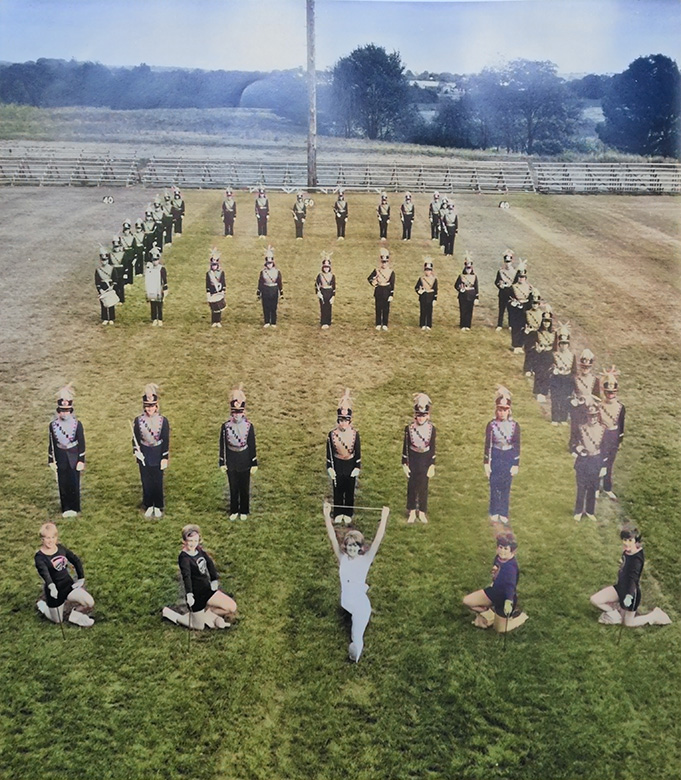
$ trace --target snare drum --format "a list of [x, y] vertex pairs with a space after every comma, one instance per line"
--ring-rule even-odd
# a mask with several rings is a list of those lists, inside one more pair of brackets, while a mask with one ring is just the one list
[[110, 288], [105, 291], [99, 295], [100, 302], [105, 308], [109, 308], [114, 306], [118, 304], [120, 300], [117, 294], [113, 288]]

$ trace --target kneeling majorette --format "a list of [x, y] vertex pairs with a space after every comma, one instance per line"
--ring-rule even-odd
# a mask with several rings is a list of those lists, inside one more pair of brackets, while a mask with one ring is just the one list
[[221, 328], [222, 310], [226, 307], [225, 298], [225, 291], [226, 283], [224, 270], [220, 267], [220, 255], [217, 248], [212, 248], [209, 263], [209, 269], [206, 274], [206, 299], [211, 311], [211, 327]]
[[219, 629], [229, 628], [231, 624], [224, 617], [234, 617], [237, 610], [236, 602], [228, 595], [219, 589], [218, 572], [212, 559], [202, 547], [200, 529], [198, 525], [188, 524], [182, 530], [182, 549], [178, 557], [178, 562], [185, 590], [187, 603], [189, 610], [187, 614], [182, 614], [168, 607], [163, 608], [161, 615], [172, 622], [194, 630], [201, 630], [205, 627]]
[[419, 325], [422, 330], [432, 330], [432, 318], [433, 306], [437, 299], [438, 289], [438, 280], [434, 273], [432, 260], [429, 256], [424, 258], [423, 272], [417, 281], [414, 288], [419, 297], [420, 314]]
[[354, 512], [354, 501], [356, 481], [361, 469], [361, 448], [359, 432], [352, 426], [352, 413], [350, 392], [347, 388], [337, 408], [337, 427], [330, 431], [327, 438], [327, 450], [326, 463], [327, 471], [333, 483], [334, 502], [332, 514], [335, 524], [343, 522], [351, 524]]
[[85, 468], [85, 440], [83, 426], [74, 413], [73, 388], [68, 384], [58, 392], [56, 415], [49, 426], [48, 433], [49, 444], [48, 449], [48, 465], [54, 470], [58, 484], [63, 518], [75, 517], [81, 510], [80, 487], [80, 474]]
[[658, 607], [648, 614], [638, 616], [637, 611], [641, 600], [640, 579], [644, 564], [644, 554], [639, 531], [635, 528], [625, 528], [619, 533], [623, 546], [623, 551], [616, 585], [605, 587], [590, 597], [591, 604], [603, 611], [598, 621], [605, 624], [623, 624], [628, 627], [636, 627], [646, 625], [666, 625], [672, 622], [667, 614]]
[[246, 398], [241, 385], [230, 394], [230, 403], [231, 417], [221, 426], [219, 452], [219, 468], [227, 474], [230, 491], [230, 520], [247, 519], [250, 511], [250, 475], [256, 473], [258, 468], [256, 449], [255, 429], [245, 415]]
[[585, 513], [588, 519], [595, 520], [595, 504], [600, 478], [606, 474], [606, 458], [603, 446], [605, 427], [600, 420], [599, 399], [592, 395], [586, 403], [585, 418], [579, 423], [573, 426], [570, 444], [570, 448], [574, 461], [574, 467], [576, 476], [577, 490], [574, 512], [574, 519], [579, 522]]
[[603, 478], [602, 488], [605, 495], [614, 501], [617, 497], [612, 489], [612, 477], [615, 458], [624, 437], [625, 407], [619, 400], [617, 396], [619, 383], [618, 382], [619, 371], [613, 365], [609, 370], [605, 371], [602, 377], [601, 386], [604, 398], [600, 407], [600, 418], [605, 427], [603, 442], [603, 447], [606, 460], [606, 472]]
[[161, 251], [157, 246], [153, 246], [149, 253], [151, 261], [146, 263], [144, 273], [146, 297], [150, 303], [151, 311], [151, 321], [153, 326], [163, 326], [163, 305], [168, 293], [168, 281], [166, 268], [161, 261]]
[[493, 625], [497, 632], [503, 633], [513, 630], [524, 623], [528, 618], [527, 614], [516, 610], [519, 569], [516, 557], [517, 543], [515, 536], [510, 532], [496, 537], [496, 553], [492, 568], [492, 584], [486, 588], [467, 594], [462, 603], [477, 615], [472, 624], [485, 629]]
[[264, 328], [277, 327], [277, 311], [279, 299], [283, 297], [283, 285], [282, 276], [275, 263], [273, 246], [268, 246], [265, 256], [264, 266], [260, 273], [258, 283], [257, 296], [262, 302], [264, 321]]
[[132, 437], [133, 453], [138, 462], [143, 491], [143, 502], [146, 518], [162, 517], [164, 509], [164, 498], [163, 473], [169, 464], [169, 451], [170, 429], [168, 419], [159, 413], [158, 385], [151, 383], [145, 386], [143, 397], [143, 413], [135, 418], [132, 424]]
[[[94, 605], [94, 598], [84, 589], [84, 571], [80, 559], [69, 549], [58, 543], [58, 529], [54, 523], [49, 522], [41, 525], [40, 532], [42, 543], [34, 558], [36, 568], [44, 583], [44, 597], [38, 601], [36, 606], [41, 613], [52, 622], [63, 624], [64, 603], [69, 602], [73, 605], [77, 605], [80, 609], [72, 609], [68, 618], [69, 622], [85, 627], [93, 626], [94, 620], [85, 613], [90, 611]], [[70, 563], [75, 569], [77, 578], [75, 582], [68, 569]]]
[[509, 503], [512, 478], [518, 473], [519, 467], [521, 436], [520, 426], [511, 416], [511, 393], [504, 386], [499, 386], [495, 397], [496, 417], [486, 425], [484, 456], [484, 469], [490, 485], [489, 514], [490, 520], [507, 524], [510, 516]]
[[417, 518], [423, 523], [428, 523], [427, 513], [429, 480], [435, 473], [436, 441], [436, 430], [430, 419], [431, 399], [424, 393], [416, 393], [414, 397], [414, 421], [405, 427], [402, 460], [402, 467], [408, 480], [407, 497], [408, 523], [414, 523]]
[[478, 279], [473, 267], [473, 263], [470, 255], [466, 252], [464, 266], [461, 273], [457, 278], [455, 284], [455, 288], [458, 293], [458, 299], [460, 314], [460, 329], [463, 331], [470, 331], [472, 322], [473, 307], [479, 303], [479, 290]]
[[362, 653], [364, 644], [364, 633], [371, 615], [371, 605], [367, 595], [368, 587], [366, 580], [369, 570], [385, 534], [390, 509], [385, 505], [381, 511], [381, 519], [374, 539], [368, 549], [363, 535], [356, 529], [346, 530], [340, 545], [334, 528], [331, 513], [331, 505], [325, 502], [323, 508], [324, 518], [328, 536], [334, 553], [339, 563], [339, 575], [341, 587], [341, 605], [352, 617], [351, 640], [348, 649], [349, 660], [358, 662]]
[[553, 364], [550, 380], [551, 410], [552, 425], [556, 426], [560, 424], [567, 425], [570, 411], [570, 397], [572, 393], [574, 382], [573, 377], [576, 371], [576, 357], [570, 346], [570, 332], [568, 324], [559, 323], [556, 331], [552, 356]]
[[315, 280], [315, 288], [317, 296], [320, 302], [320, 324], [322, 329], [328, 329], [332, 322], [332, 307], [334, 302], [336, 290], [336, 279], [331, 268], [331, 253], [327, 252], [322, 252], [321, 256], [322, 258], [321, 269]]
[[395, 271], [389, 266], [390, 255], [388, 249], [383, 247], [380, 251], [380, 259], [379, 266], [372, 271], [366, 280], [374, 287], [375, 309], [375, 324], [376, 330], [388, 330], [388, 326], [390, 309], [390, 304], [393, 300], [395, 280]]

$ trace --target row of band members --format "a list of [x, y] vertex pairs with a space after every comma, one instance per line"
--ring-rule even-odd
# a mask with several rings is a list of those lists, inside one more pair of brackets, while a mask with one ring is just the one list
[[[218, 572], [212, 557], [203, 547], [199, 525], [190, 524], [182, 529], [182, 547], [177, 558], [185, 593], [186, 611], [175, 605], [163, 608], [162, 616], [174, 623], [195, 630], [228, 628], [237, 614], [237, 605], [232, 595], [221, 590]], [[385, 535], [389, 514], [388, 507], [383, 507], [376, 535], [370, 544], [357, 528], [337, 530], [332, 524], [330, 504], [324, 503], [323, 512], [328, 537], [338, 564], [341, 606], [351, 617], [350, 643], [348, 647], [348, 660], [358, 663], [364, 648], [364, 636], [371, 614], [367, 580], [369, 570]], [[41, 546], [34, 556], [35, 565], [43, 583], [43, 593], [36, 606], [48, 620], [63, 625], [66, 616], [64, 606], [71, 607], [67, 622], [86, 627], [93, 626], [94, 620], [90, 614], [96, 602], [85, 587], [85, 572], [80, 558], [59, 542], [57, 526], [48, 522], [40, 527]], [[598, 622], [633, 627], [671, 624], [669, 616], [658, 607], [646, 614], [638, 614], [641, 597], [640, 581], [645, 559], [640, 533], [634, 528], [624, 528], [620, 533], [623, 549], [616, 582], [601, 589], [591, 596], [590, 602], [602, 612]], [[508, 632], [523, 624], [528, 616], [518, 608], [517, 587], [520, 572], [517, 559], [517, 540], [511, 532], [496, 536], [496, 554], [493, 560], [490, 585], [465, 596], [462, 603], [475, 615], [474, 625], [484, 629], [493, 625], [498, 632]], [[69, 565], [75, 570], [75, 580], [69, 569]]]
[[[429, 206], [428, 216], [431, 230], [431, 239], [439, 242], [444, 255], [453, 255], [455, 238], [458, 231], [458, 214], [453, 201], [435, 191]], [[291, 210], [297, 240], [302, 240], [309, 207], [314, 205], [314, 200], [305, 197], [303, 192], [298, 192]], [[254, 203], [258, 237], [268, 236], [268, 224], [270, 216], [270, 207], [265, 188], [259, 188]], [[349, 207], [343, 190], [339, 188], [333, 208], [337, 232], [337, 241], [345, 240], [349, 215]], [[224, 224], [224, 236], [233, 237], [237, 214], [237, 205], [232, 188], [227, 188], [222, 205], [222, 220]], [[403, 241], [410, 241], [416, 212], [411, 193], [406, 192], [399, 211]], [[383, 192], [376, 210], [380, 238], [383, 242], [388, 239], [388, 230], [391, 217], [391, 209], [387, 193]]]
[[111, 249], [101, 246], [99, 252], [99, 263], [95, 271], [95, 287], [100, 301], [101, 325], [113, 325], [115, 320], [115, 307], [125, 302], [125, 287], [133, 284], [135, 276], [143, 276], [146, 296], [151, 305], [151, 321], [155, 326], [163, 323], [163, 302], [168, 290], [167, 272], [161, 261], [162, 251], [165, 246], [171, 245], [174, 237], [182, 234], [183, 219], [185, 214], [185, 205], [180, 189], [173, 186], [172, 195], [166, 191], [162, 200], [158, 194], [152, 203], [148, 204], [143, 219], [138, 219], [133, 226], [131, 220], [125, 219], [121, 233], [113, 237]]
[[[583, 386], [579, 377], [574, 386], [572, 424], [569, 447], [574, 459], [577, 487], [574, 520], [594, 519], [596, 496], [601, 487], [607, 498], [616, 499], [612, 486], [614, 462], [624, 435], [625, 406], [617, 398], [618, 383], [616, 369], [605, 374], [603, 402], [596, 395], [578, 396]], [[510, 494], [513, 477], [519, 472], [522, 430], [511, 414], [511, 393], [500, 385], [495, 395], [495, 417], [486, 425], [483, 460], [485, 474], [489, 482], [489, 516], [491, 521], [508, 525], [510, 516]], [[159, 412], [158, 386], [149, 383], [142, 398], [143, 412], [131, 422], [133, 451], [139, 467], [146, 517], [162, 517], [164, 510], [164, 473], [169, 464], [170, 428], [168, 419]], [[246, 414], [246, 396], [240, 386], [230, 394], [230, 416], [220, 429], [218, 466], [227, 476], [230, 493], [230, 520], [247, 519], [250, 512], [250, 478], [258, 469], [255, 429]], [[54, 470], [58, 484], [63, 517], [74, 517], [81, 511], [80, 476], [85, 467], [85, 438], [83, 425], [74, 412], [73, 388], [66, 386], [58, 394], [56, 414], [48, 428], [48, 464]], [[414, 419], [403, 431], [402, 465], [407, 481], [407, 523], [427, 522], [429, 482], [435, 473], [436, 447], [436, 429], [431, 420], [431, 400], [425, 393], [417, 393], [414, 398]], [[351, 524], [354, 513], [356, 482], [362, 467], [360, 434], [352, 424], [353, 411], [350, 393], [347, 389], [337, 407], [337, 426], [328, 434], [326, 444], [326, 467], [333, 486], [333, 519], [338, 524]]]

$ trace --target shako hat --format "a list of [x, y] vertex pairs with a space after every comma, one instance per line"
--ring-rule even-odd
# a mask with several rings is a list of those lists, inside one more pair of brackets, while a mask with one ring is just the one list
[[610, 369], [608, 369], [603, 372], [601, 385], [604, 391], [615, 393], [618, 389], [618, 376], [620, 375], [620, 371], [613, 365]]
[[230, 392], [230, 409], [234, 412], [242, 412], [245, 410], [246, 402], [246, 397], [243, 391], [243, 385], [240, 384]]
[[506, 387], [502, 385], [498, 385], [496, 390], [495, 397], [495, 406], [498, 408], [510, 408], [511, 404], [512, 394]]
[[421, 392], [419, 393], [415, 393], [413, 397], [414, 403], [414, 410], [415, 414], [429, 414], [431, 407], [431, 400], [427, 394]]
[[72, 411], [74, 406], [74, 393], [72, 385], [70, 383], [58, 390], [57, 397], [57, 411]]
[[157, 384], [150, 383], [145, 386], [144, 391], [142, 398], [143, 406], [150, 406], [157, 405], [159, 400], [158, 391], [159, 389]]
[[350, 389], [346, 388], [343, 395], [339, 401], [337, 411], [337, 416], [339, 421], [343, 419], [346, 420], [351, 420], [353, 412], [352, 407], [352, 403], [350, 393]]
[[592, 366], [594, 362], [595, 358], [594, 354], [590, 349], [586, 348], [582, 352], [579, 359], [579, 363], [584, 366]]

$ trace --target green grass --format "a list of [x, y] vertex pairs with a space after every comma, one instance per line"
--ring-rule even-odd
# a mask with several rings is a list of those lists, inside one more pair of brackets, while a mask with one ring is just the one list
[[[272, 195], [271, 235], [286, 288], [277, 331], [265, 331], [254, 292], [266, 242], [256, 240], [250, 195], [240, 193], [236, 239], [221, 238], [220, 192], [187, 192], [186, 233], [165, 253], [170, 285], [164, 330], [151, 329], [139, 279], [114, 328], [100, 329], [94, 289], [73, 288], [67, 310], [42, 300], [54, 318], [52, 360], [28, 374], [18, 370], [0, 388], [5, 410], [1, 521], [4, 532], [0, 612], [0, 777], [13, 778], [256, 778], [480, 778], [675, 779], [681, 757], [678, 709], [680, 676], [676, 539], [680, 453], [674, 393], [679, 381], [678, 342], [669, 308], [648, 310], [645, 295], [678, 283], [677, 201], [663, 199], [510, 197], [509, 213], [484, 196], [457, 197], [462, 222], [454, 261], [439, 257], [425, 232], [426, 196], [417, 196], [418, 224], [411, 244], [396, 241], [397, 219], [390, 224], [397, 283], [389, 333], [375, 333], [369, 275], [378, 254], [374, 196], [351, 196], [348, 241], [335, 244], [330, 197], [316, 196], [303, 243], [294, 241], [289, 209], [294, 196]], [[530, 261], [530, 275], [561, 320], [571, 319], [578, 348], [592, 346], [600, 366], [618, 364], [629, 429], [614, 472], [621, 505], [599, 504], [598, 524], [573, 522], [574, 476], [564, 428], [552, 428], [533, 398], [505, 332], [495, 333], [494, 271], [507, 244]], [[373, 613], [360, 665], [346, 663], [347, 627], [338, 605], [338, 575], [319, 511], [327, 488], [323, 445], [344, 386], [352, 388], [364, 455], [357, 503], [392, 507], [386, 538], [370, 574]], [[88, 441], [83, 518], [59, 523], [62, 541], [81, 556], [96, 604], [96, 624], [89, 632], [66, 625], [66, 640], [34, 611], [39, 582], [32, 562], [40, 522], [58, 517], [58, 498], [43, 450], [54, 390], [73, 379]], [[487, 584], [494, 546], [487, 518], [487, 486], [481, 466], [483, 438], [497, 382], [509, 386], [523, 433], [521, 468], [512, 491], [512, 522], [519, 539], [520, 598], [531, 619], [508, 639], [475, 629], [460, 604], [464, 593]], [[234, 630], [192, 636], [160, 619], [160, 609], [178, 599], [177, 555], [180, 528], [197, 521], [242, 615]], [[624, 516], [636, 520], [644, 532], [647, 555], [642, 604], [663, 606], [676, 622], [671, 626], [619, 632], [599, 624], [587, 596], [615, 578], [620, 548], [616, 533]], [[153, 523], [139, 515], [140, 479], [130, 449], [129, 420], [138, 413], [143, 385], [152, 379], [162, 387], [162, 410], [172, 422], [171, 462], [166, 480], [167, 516]], [[230, 523], [225, 516], [224, 479], [217, 469], [218, 431], [227, 414], [229, 390], [243, 381], [258, 439], [260, 470], [253, 480], [251, 521]], [[402, 431], [411, 416], [411, 393], [423, 390], [431, 396], [439, 443], [437, 475], [431, 482], [430, 525], [404, 525], [405, 481], [400, 466]], [[453, 286], [465, 249], [473, 250], [483, 297], [470, 334], [460, 334]], [[221, 248], [228, 288], [223, 330], [210, 329], [203, 280], [212, 245]], [[332, 249], [338, 289], [332, 330], [320, 332], [313, 286], [322, 249]], [[432, 333], [421, 333], [414, 285], [426, 253], [434, 256], [441, 289]], [[357, 525], [372, 537], [378, 516], [364, 513]], [[649, 223], [666, 235], [651, 243]]]

